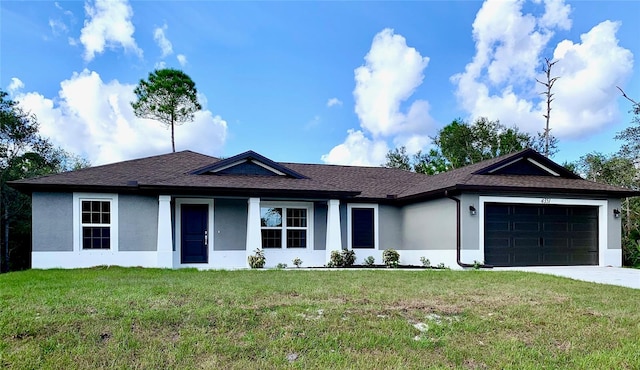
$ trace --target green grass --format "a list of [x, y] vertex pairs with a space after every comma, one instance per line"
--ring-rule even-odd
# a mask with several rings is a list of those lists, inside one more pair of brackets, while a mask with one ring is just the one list
[[[640, 367], [640, 290], [581, 282], [550, 276], [518, 272], [361, 270], [333, 271], [288, 270], [199, 272], [191, 270], [126, 269], [113, 267], [76, 270], [25, 271], [0, 275], [0, 368], [18, 369], [119, 368], [209, 368], [240, 369], [301, 368], [491, 368], [569, 368], [636, 369]], [[429, 328], [422, 332], [416, 326]]]

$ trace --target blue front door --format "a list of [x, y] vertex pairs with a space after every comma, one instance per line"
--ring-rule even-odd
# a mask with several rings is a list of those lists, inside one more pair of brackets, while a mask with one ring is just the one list
[[208, 263], [208, 237], [207, 233], [208, 217], [208, 205], [204, 204], [183, 204], [181, 207], [181, 263]]

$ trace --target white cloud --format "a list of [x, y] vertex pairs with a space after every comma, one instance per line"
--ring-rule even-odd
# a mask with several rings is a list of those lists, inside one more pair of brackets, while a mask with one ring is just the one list
[[20, 89], [24, 88], [24, 83], [19, 79], [15, 77], [13, 77], [7, 89], [8, 91], [11, 95], [15, 95]]
[[[397, 133], [414, 131], [427, 127], [425, 120], [411, 121], [400, 109], [401, 103], [407, 100], [424, 79], [423, 70], [428, 66], [429, 57], [422, 57], [416, 49], [407, 46], [404, 36], [394, 34], [393, 29], [385, 29], [375, 36], [369, 52], [365, 57], [365, 64], [355, 70], [355, 78], [356, 84], [354, 95], [356, 103], [355, 110], [360, 120], [361, 126], [375, 137], [392, 135]], [[419, 100], [412, 105], [421, 104]]]
[[337, 164], [363, 166], [377, 166], [385, 162], [385, 156], [389, 149], [384, 140], [372, 140], [366, 137], [362, 131], [350, 129], [348, 133], [347, 137], [343, 143], [333, 148], [329, 153], [322, 156], [321, 160], [326, 163], [331, 164]]
[[68, 32], [68, 29], [66, 25], [61, 20], [53, 19], [49, 19], [49, 25], [53, 34], [56, 36]]
[[186, 56], [182, 54], [178, 54], [176, 57], [178, 61], [182, 68], [183, 67], [187, 64], [187, 58]]
[[85, 10], [87, 18], [81, 31], [80, 42], [85, 46], [84, 58], [86, 62], [90, 61], [94, 58], [96, 53], [100, 54], [104, 52], [105, 47], [113, 49], [119, 46], [141, 57], [143, 53], [134, 40], [133, 35], [135, 28], [131, 20], [133, 14], [133, 10], [126, 0], [96, 0], [94, 6], [89, 3], [85, 3]]
[[161, 58], [163, 58], [173, 53], [172, 43], [165, 37], [165, 32], [169, 27], [164, 23], [163, 27], [159, 27], [154, 30], [154, 39], [160, 48], [162, 52]]
[[166, 67], [166, 62], [164, 61], [160, 61], [155, 63], [154, 68], [157, 70], [161, 69], [165, 69]]
[[[492, 119], [498, 119], [506, 125], [515, 125], [531, 133], [542, 131], [545, 121], [543, 115], [545, 102], [540, 93], [544, 88], [536, 82], [536, 78], [543, 81], [547, 78], [540, 72], [545, 52], [555, 31], [559, 29], [565, 30], [571, 27], [570, 7], [560, 0], [545, 1], [544, 13], [538, 16], [523, 13], [524, 1], [487, 0], [479, 11], [473, 24], [473, 35], [476, 45], [476, 55], [466, 67], [464, 72], [453, 76], [452, 80], [457, 87], [456, 94], [460, 103], [472, 119], [482, 116]], [[623, 84], [632, 71], [633, 56], [629, 51], [619, 46], [615, 35], [619, 24], [604, 21], [582, 36], [579, 45], [566, 40], [557, 45], [552, 59], [559, 61], [552, 69], [552, 77], [561, 77], [555, 82], [550, 126], [553, 134], [559, 137], [576, 137], [592, 133], [605, 125], [615, 121], [616, 84]]]
[[387, 150], [387, 140], [392, 140], [395, 144], [408, 145], [408, 149], [420, 150], [429, 140], [427, 134], [433, 129], [434, 121], [429, 114], [430, 106], [428, 102], [423, 100], [415, 100], [404, 110], [401, 105], [407, 101], [422, 83], [424, 78], [423, 72], [429, 61], [429, 57], [424, 57], [414, 48], [408, 46], [404, 37], [394, 33], [392, 29], [385, 29], [374, 37], [370, 50], [365, 57], [365, 64], [354, 71], [355, 85], [354, 93], [355, 103], [355, 111], [358, 116], [362, 130], [349, 130], [344, 143], [333, 148], [329, 154], [322, 156], [322, 160], [329, 163], [368, 165], [377, 165], [384, 163]]
[[[134, 85], [123, 84], [115, 80], [105, 83], [97, 73], [86, 69], [80, 73], [74, 73], [71, 78], [63, 81], [57, 99], [49, 99], [36, 92], [20, 94], [16, 98], [24, 108], [37, 115], [41, 134], [50, 138], [53, 143], [67, 150], [85, 157], [96, 165], [167, 152], [171, 151], [170, 131], [157, 121], [136, 118], [129, 103], [135, 99]], [[213, 155], [219, 155], [226, 140], [227, 124], [222, 118], [207, 110], [196, 112], [195, 120], [177, 128], [175, 133], [177, 150], [189, 149]]]
[[330, 98], [327, 102], [327, 107], [340, 106], [344, 105], [343, 104], [343, 102], [337, 98], [333, 97], [335, 98]]

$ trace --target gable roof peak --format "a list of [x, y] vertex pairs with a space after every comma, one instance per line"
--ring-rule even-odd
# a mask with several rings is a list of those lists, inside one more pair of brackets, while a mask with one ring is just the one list
[[[564, 167], [560, 165], [531, 148], [527, 148], [520, 151], [509, 154], [484, 162], [486, 165], [479, 168], [475, 171], [470, 173], [474, 175], [489, 175], [512, 174], [525, 174], [523, 173], [514, 173], [508, 172], [515, 167], [523, 165], [533, 169], [533, 173], [527, 173], [533, 175], [551, 176], [575, 179], [580, 179], [581, 177]], [[480, 166], [483, 162], [478, 163]]]
[[191, 174], [198, 175], [209, 173], [215, 173], [223, 174], [224, 171], [234, 167], [246, 164], [250, 164], [256, 166], [261, 167], [270, 174], [289, 177], [299, 179], [305, 179], [307, 177], [252, 150], [247, 151], [239, 154], [219, 161], [201, 168], [191, 171]]

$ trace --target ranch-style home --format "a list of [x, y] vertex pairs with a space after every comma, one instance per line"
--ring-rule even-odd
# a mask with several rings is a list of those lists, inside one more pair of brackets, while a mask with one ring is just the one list
[[248, 267], [247, 258], [258, 248], [264, 249], [268, 268], [300, 258], [304, 267], [320, 267], [327, 263], [333, 250], [354, 250], [357, 265], [370, 255], [381, 264], [383, 250], [391, 248], [400, 251], [400, 264], [421, 265], [420, 257], [428, 258], [434, 266], [441, 263], [452, 268], [466, 267], [478, 260], [492, 266], [578, 265], [620, 266], [622, 258], [620, 208], [622, 198], [639, 194], [628, 189], [587, 181], [531, 149], [527, 149], [441, 174], [430, 176], [389, 168], [290, 163], [278, 163], [251, 151], [222, 160], [190, 151], [154, 156], [48, 176], [12, 182], [11, 186], [32, 195], [32, 268], [70, 268], [110, 265], [173, 268], [231, 269]]

